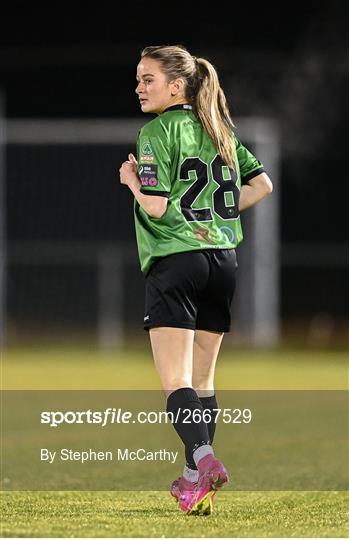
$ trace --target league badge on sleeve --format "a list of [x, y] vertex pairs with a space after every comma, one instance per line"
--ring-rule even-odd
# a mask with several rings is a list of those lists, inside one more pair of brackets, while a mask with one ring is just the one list
[[154, 164], [150, 165], [144, 165], [141, 169], [139, 175], [140, 173], [140, 178], [142, 187], [156, 187], [158, 183], [158, 166]]
[[154, 160], [153, 151], [150, 142], [145, 142], [142, 144], [141, 151], [141, 161], [145, 161], [150, 162]]

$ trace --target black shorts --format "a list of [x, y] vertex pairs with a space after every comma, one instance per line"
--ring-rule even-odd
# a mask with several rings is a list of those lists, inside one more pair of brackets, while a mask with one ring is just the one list
[[231, 317], [230, 308], [235, 289], [237, 264], [235, 250], [231, 249], [209, 249], [203, 250], [179, 253], [167, 256], [155, 262], [146, 277], [144, 329], [148, 330], [153, 327], [160, 326], [226, 332], [230, 330]]

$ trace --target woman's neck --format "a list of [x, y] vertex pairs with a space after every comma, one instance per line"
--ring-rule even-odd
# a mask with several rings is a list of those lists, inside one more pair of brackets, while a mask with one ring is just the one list
[[176, 99], [174, 99], [167, 103], [167, 104], [159, 114], [161, 114], [167, 109], [173, 106], [178, 105], [185, 104], [189, 104], [189, 102], [186, 98], [182, 97]]

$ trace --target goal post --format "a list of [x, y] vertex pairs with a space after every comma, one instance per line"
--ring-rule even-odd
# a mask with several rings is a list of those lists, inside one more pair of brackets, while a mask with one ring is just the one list
[[237, 332], [233, 333], [235, 340], [254, 346], [277, 346], [280, 340], [280, 226], [279, 222], [280, 188], [279, 184], [280, 170], [280, 136], [277, 122], [267, 118], [255, 117], [237, 119], [238, 135], [263, 164], [266, 171], [273, 183], [273, 191], [272, 196], [268, 197], [254, 207], [243, 212], [241, 216], [245, 241], [237, 248], [240, 271], [238, 273], [238, 285], [235, 304], [232, 309], [236, 315]]

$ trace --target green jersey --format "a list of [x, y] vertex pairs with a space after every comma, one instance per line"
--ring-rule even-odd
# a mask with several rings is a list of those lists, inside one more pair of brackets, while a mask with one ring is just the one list
[[167, 210], [161, 218], [150, 217], [135, 200], [135, 225], [141, 269], [146, 275], [151, 266], [157, 259], [175, 253], [214, 248], [225, 249], [235, 248], [243, 238], [239, 214], [239, 197], [241, 184], [264, 171], [263, 166], [240, 142], [232, 133], [232, 142], [236, 148], [235, 170], [231, 169], [223, 162], [210, 138], [189, 105], [177, 105], [169, 108], [142, 128], [139, 134], [137, 145], [138, 171], [141, 184], [141, 192], [148, 195], [163, 196], [168, 198]]

